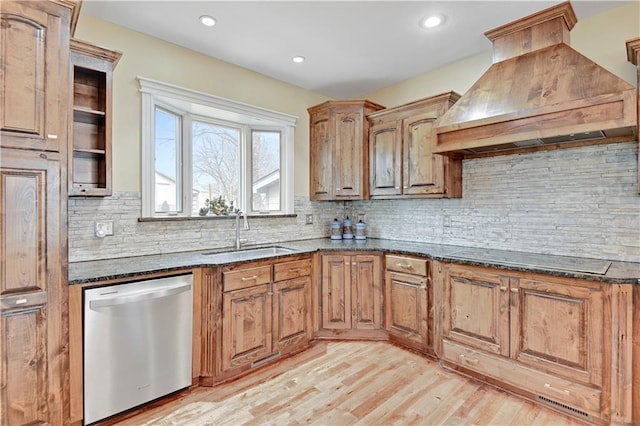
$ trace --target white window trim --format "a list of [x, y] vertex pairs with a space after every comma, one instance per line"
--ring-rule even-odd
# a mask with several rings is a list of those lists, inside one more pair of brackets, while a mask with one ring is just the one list
[[[281, 194], [281, 211], [276, 214], [294, 214], [294, 190], [293, 186], [294, 172], [294, 131], [297, 117], [292, 115], [254, 106], [201, 92], [138, 76], [142, 100], [141, 105], [141, 128], [142, 148], [141, 152], [142, 208], [142, 217], [149, 218], [161, 216], [155, 213], [154, 194], [154, 145], [155, 135], [153, 134], [155, 105], [165, 107], [172, 100], [185, 102], [219, 110], [222, 114], [229, 113], [248, 118], [257, 123], [254, 127], [283, 127], [282, 139], [281, 166], [281, 174], [283, 194]], [[190, 216], [191, 196], [190, 191], [186, 191], [188, 185], [183, 185], [183, 213], [179, 216]], [[191, 171], [190, 152], [183, 152], [183, 179], [187, 179], [187, 174]], [[248, 203], [250, 196], [245, 193], [244, 203]]]

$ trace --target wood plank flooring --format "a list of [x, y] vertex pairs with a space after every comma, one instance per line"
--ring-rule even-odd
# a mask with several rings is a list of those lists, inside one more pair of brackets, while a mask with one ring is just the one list
[[[436, 361], [402, 349], [387, 342], [351, 342], [328, 342], [325, 354], [298, 365], [279, 375], [256, 383], [256, 377], [250, 375], [230, 383], [211, 388], [201, 387], [188, 392], [174, 400], [117, 423], [121, 425], [261, 425], [265, 424], [282, 425], [314, 424], [323, 425], [584, 425], [581, 422], [443, 368]], [[255, 373], [269, 376], [269, 367]]]

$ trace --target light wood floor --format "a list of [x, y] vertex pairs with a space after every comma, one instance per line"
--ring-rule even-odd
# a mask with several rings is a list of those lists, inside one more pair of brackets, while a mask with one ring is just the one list
[[[402, 349], [386, 342], [332, 342], [327, 344], [327, 353], [292, 368], [276, 377], [256, 383], [256, 377], [249, 376], [214, 388], [197, 388], [168, 403], [120, 422], [119, 425], [260, 425], [264, 424], [283, 425], [315, 424], [320, 425], [563, 425], [584, 425], [578, 421], [443, 368], [436, 361]], [[268, 368], [252, 374], [267, 377]], [[305, 357], [304, 352], [296, 357]]]

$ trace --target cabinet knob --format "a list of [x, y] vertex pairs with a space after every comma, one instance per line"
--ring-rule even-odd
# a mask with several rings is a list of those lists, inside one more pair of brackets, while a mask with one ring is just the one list
[[507, 291], [507, 287], [505, 286], [500, 286], [500, 291], [505, 292]]
[[513, 293], [518, 293], [519, 289], [517, 287], [513, 287], [509, 290]]

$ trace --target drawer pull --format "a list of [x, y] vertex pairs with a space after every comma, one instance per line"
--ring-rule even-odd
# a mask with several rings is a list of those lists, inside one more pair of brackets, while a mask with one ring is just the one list
[[397, 263], [396, 266], [400, 268], [407, 269], [413, 269], [412, 266], [413, 265], [407, 264]]
[[500, 286], [500, 291], [505, 292], [507, 291], [507, 287], [505, 286]]
[[570, 395], [570, 391], [566, 389], [559, 389], [554, 387], [550, 384], [545, 382], [544, 387], [547, 389], [555, 392], [560, 393], [564, 395]]
[[473, 365], [477, 365], [479, 362], [479, 360], [474, 358], [467, 358], [464, 354], [460, 354], [459, 357], [461, 360], [462, 361], [468, 364]]
[[293, 268], [288, 270], [289, 273], [297, 273], [303, 270], [301, 269], [303, 268]]
[[15, 302], [16, 305], [19, 305], [27, 303], [27, 299], [25, 298], [20, 298], [22, 299], [17, 299]]
[[241, 281], [245, 282], [246, 281], [256, 280], [259, 277], [256, 275], [252, 275], [254, 276], [245, 277], [241, 277]]
[[519, 289], [517, 287], [513, 287], [509, 290], [513, 293], [518, 293]]

